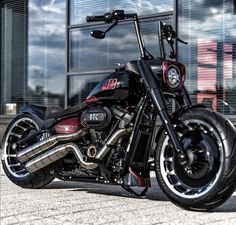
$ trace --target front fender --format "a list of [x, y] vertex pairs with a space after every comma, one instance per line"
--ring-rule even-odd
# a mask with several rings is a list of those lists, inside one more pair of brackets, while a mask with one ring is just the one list
[[[181, 108], [173, 113], [171, 116], [171, 120], [173, 123], [177, 123], [179, 118], [180, 118], [182, 114], [194, 108], [206, 108], [205, 105], [201, 104], [196, 104], [194, 105], [186, 106], [182, 108]], [[157, 143], [161, 134], [165, 129], [164, 125], [161, 125], [158, 131], [155, 139], [156, 143]]]

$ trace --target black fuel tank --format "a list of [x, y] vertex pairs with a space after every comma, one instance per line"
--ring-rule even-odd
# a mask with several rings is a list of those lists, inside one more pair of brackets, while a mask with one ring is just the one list
[[129, 78], [130, 74], [128, 72], [124, 71], [119, 71], [111, 74], [101, 81], [99, 82], [86, 99], [87, 103], [93, 103], [97, 101], [99, 101], [99, 102], [108, 100], [115, 101], [122, 101], [127, 99], [129, 95]]

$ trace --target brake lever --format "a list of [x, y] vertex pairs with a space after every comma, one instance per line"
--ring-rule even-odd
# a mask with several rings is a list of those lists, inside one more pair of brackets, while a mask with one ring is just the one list
[[189, 43], [187, 42], [186, 42], [177, 37], [176, 40], [177, 41], [178, 41], [183, 44], [187, 45]]

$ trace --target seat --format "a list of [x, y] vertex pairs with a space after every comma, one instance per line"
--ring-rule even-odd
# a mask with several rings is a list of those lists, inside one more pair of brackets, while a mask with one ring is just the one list
[[131, 72], [137, 75], [140, 75], [140, 73], [139, 69], [137, 65], [137, 60], [132, 60], [134, 61], [127, 62], [125, 65], [125, 71]]
[[64, 111], [63, 110], [62, 108], [53, 106], [54, 107], [50, 107], [43, 105], [37, 104], [34, 104], [26, 106], [29, 107], [33, 109], [34, 111], [38, 113], [39, 118], [41, 118], [43, 120], [47, 119], [47, 116], [60, 111]]
[[85, 102], [83, 102], [80, 104], [75, 106], [62, 110], [46, 115], [45, 119], [47, 120], [50, 119], [55, 119], [65, 117], [69, 115], [75, 114], [84, 109], [89, 105]]

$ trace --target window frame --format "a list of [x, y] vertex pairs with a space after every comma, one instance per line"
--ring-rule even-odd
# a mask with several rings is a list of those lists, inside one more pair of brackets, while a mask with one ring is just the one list
[[[179, 20], [179, 9], [182, 4], [182, 0], [174, 0], [174, 15], [175, 13], [174, 19], [174, 23], [176, 24], [174, 24], [177, 34], [179, 33], [178, 30], [179, 25], [180, 27]], [[236, 114], [223, 114], [223, 116], [224, 116], [230, 120], [231, 120], [231, 121], [236, 127]], [[182, 44], [180, 43], [175, 43], [176, 51], [176, 61], [180, 60], [179, 59], [178, 56], [179, 58], [179, 50], [178, 52], [179, 46]], [[236, 10], [235, 7], [234, 10]], [[236, 68], [235, 66], [234, 68]], [[234, 67], [234, 64], [233, 65]]]
[[[69, 77], [72, 76], [81, 76], [91, 74], [98, 74], [110, 73], [114, 71], [112, 70], [99, 70], [84, 72], [71, 72], [69, 71], [70, 63], [70, 52], [69, 52], [71, 37], [70, 38], [70, 33], [72, 29], [86, 28], [91, 27], [91, 28], [96, 27], [100, 25], [104, 25], [103, 21], [102, 23], [99, 22], [95, 24], [87, 23], [75, 24], [71, 25], [70, 22], [70, 0], [66, 0], [66, 46], [66, 75], [66, 79], [65, 86], [66, 84], [65, 91], [65, 108], [69, 107], [68, 106], [69, 98]], [[161, 17], [165, 17], [172, 16], [173, 18], [173, 26], [175, 30], [177, 27], [177, 15], [176, 11], [177, 7], [177, 0], [173, 0], [173, 11], [170, 11], [153, 14], [148, 15], [144, 15], [139, 17], [140, 21], [150, 19]], [[120, 21], [120, 23], [126, 23], [131, 20], [126, 20], [128, 21]]]

